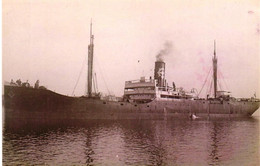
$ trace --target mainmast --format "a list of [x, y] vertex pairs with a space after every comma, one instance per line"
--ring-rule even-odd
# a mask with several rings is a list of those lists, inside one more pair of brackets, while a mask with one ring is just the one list
[[90, 98], [92, 95], [92, 86], [93, 70], [93, 59], [94, 45], [93, 40], [94, 42], [94, 35], [92, 35], [92, 21], [91, 19], [90, 30], [90, 44], [88, 46], [88, 78], [87, 93]]
[[214, 39], [214, 56], [212, 60], [213, 60], [213, 73], [214, 87], [214, 98], [216, 98], [217, 86], [217, 64], [216, 49], [216, 43]]

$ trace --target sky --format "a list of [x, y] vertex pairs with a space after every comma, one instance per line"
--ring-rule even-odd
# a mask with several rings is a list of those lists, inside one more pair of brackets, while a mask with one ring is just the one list
[[[175, 0], [166, 1], [154, 0], [45, 0], [3, 0], [2, 8], [2, 80], [7, 81], [21, 79], [24, 83], [27, 79], [32, 86], [39, 78], [40, 84], [60, 94], [81, 96], [85, 93], [87, 77], [87, 56], [90, 37], [90, 21], [92, 17], [94, 38], [94, 68], [97, 78], [99, 92], [107, 94], [123, 95], [125, 81], [138, 79], [142, 76], [153, 76], [154, 64], [157, 55], [164, 47], [167, 42], [172, 44], [171, 52], [164, 57], [166, 65], [166, 79], [170, 86], [174, 80], [176, 86], [188, 90], [195, 88], [200, 91], [208, 73], [212, 66], [212, 60], [214, 49], [214, 40], [216, 40], [216, 51], [218, 59], [219, 79], [223, 90], [231, 91], [234, 97], [251, 97], [255, 94], [260, 98], [260, 85], [259, 81], [260, 71], [259, 63], [260, 57], [260, 2], [256, 0]], [[205, 92], [209, 86], [210, 80], [205, 85], [201, 97], [205, 97]], [[73, 94], [73, 90], [79, 77], [79, 81]]]

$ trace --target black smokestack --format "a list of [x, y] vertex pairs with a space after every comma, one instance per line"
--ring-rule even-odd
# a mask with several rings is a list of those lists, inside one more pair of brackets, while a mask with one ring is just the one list
[[156, 57], [156, 61], [162, 62], [164, 61], [164, 57], [170, 54], [171, 54], [171, 53], [173, 49], [173, 45], [171, 41], [166, 41], [164, 44], [164, 45], [163, 49], [160, 50]]
[[156, 61], [155, 64], [154, 75], [154, 79], [157, 80], [157, 86], [162, 87], [166, 86], [165, 85], [165, 63], [161, 61]]

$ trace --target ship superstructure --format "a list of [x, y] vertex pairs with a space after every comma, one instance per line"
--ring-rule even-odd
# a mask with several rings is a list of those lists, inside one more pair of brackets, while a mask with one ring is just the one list
[[146, 103], [150, 102], [155, 99], [192, 99], [196, 98], [196, 95], [194, 91], [192, 91], [189, 93], [185, 92], [182, 88], [177, 88], [176, 89], [174, 81], [171, 86], [169, 86], [165, 78], [165, 62], [161, 61], [156, 61], [155, 64], [154, 74], [154, 78], [153, 80], [151, 76], [149, 79], [145, 79], [145, 77], [141, 77], [140, 80], [126, 81], [125, 83], [124, 96], [124, 100], [126, 101], [140, 103]]

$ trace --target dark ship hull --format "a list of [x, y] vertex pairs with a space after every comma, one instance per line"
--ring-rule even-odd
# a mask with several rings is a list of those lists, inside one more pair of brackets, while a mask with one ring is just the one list
[[94, 98], [80, 97], [72, 97], [61, 95], [49, 90], [5, 85], [4, 88], [4, 118], [9, 119], [60, 119], [64, 120], [69, 119], [162, 119], [174, 117], [183, 117], [188, 118], [191, 114], [201, 118], [216, 117], [240, 117], [251, 116], [259, 107], [259, 101], [255, 100], [239, 101], [202, 100], [186, 99], [155, 99], [148, 103], [139, 103], [141, 104], [127, 102], [107, 101]]
[[161, 119], [175, 117], [197, 117], [232, 116], [251, 116], [259, 107], [259, 100], [255, 99], [247, 99], [243, 101], [235, 99], [217, 90], [217, 61], [215, 49], [214, 50], [213, 66], [214, 88], [214, 98], [210, 99], [198, 99], [198, 97], [192, 96], [180, 89], [178, 91], [174, 84], [172, 88], [166, 83], [165, 74], [165, 63], [161, 60], [155, 61], [154, 79], [145, 80], [145, 78], [135, 81], [125, 81], [124, 102], [108, 101], [104, 101], [99, 98], [94, 97], [92, 90], [93, 74], [93, 67], [94, 35], [92, 35], [92, 22], [90, 28], [90, 43], [88, 47], [88, 80], [87, 93], [89, 97], [72, 97], [61, 95], [49, 90], [39, 88], [39, 79], [35, 84], [35, 88], [31, 88], [28, 82], [22, 84], [18, 79], [15, 84], [12, 80], [9, 85], [4, 85], [4, 117], [7, 119], [14, 119], [18, 118], [27, 119], [60, 119], [64, 120], [69, 119]]

